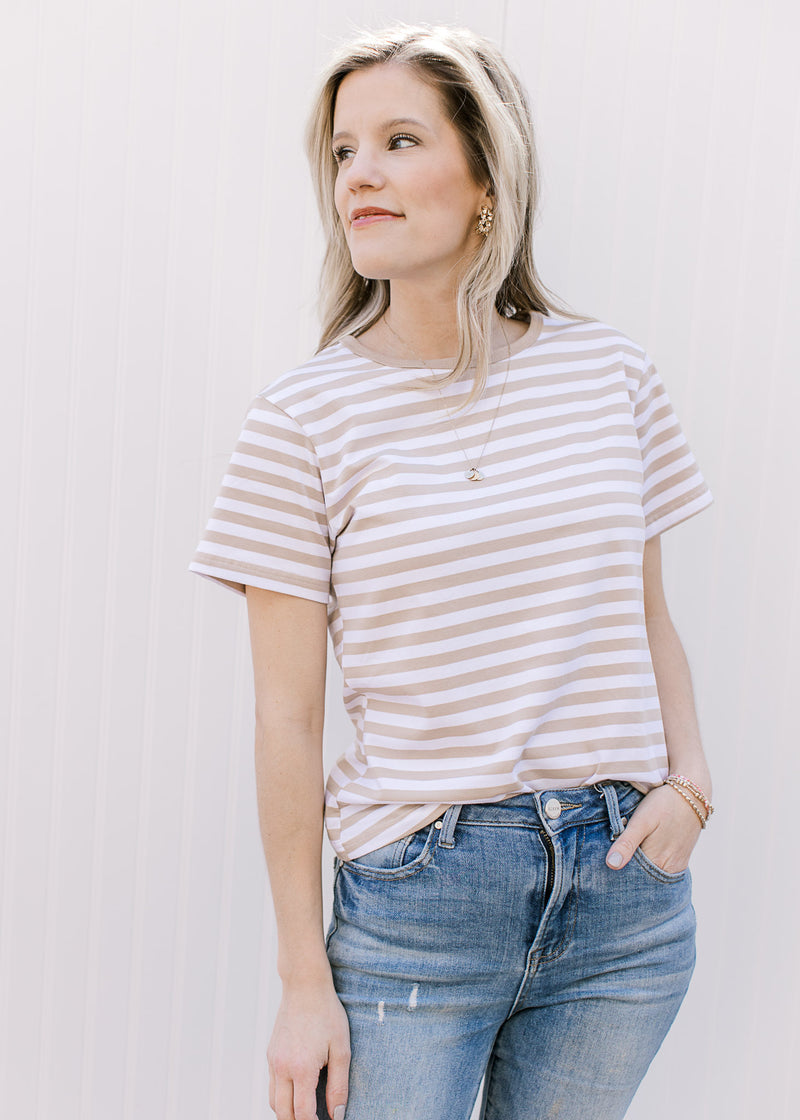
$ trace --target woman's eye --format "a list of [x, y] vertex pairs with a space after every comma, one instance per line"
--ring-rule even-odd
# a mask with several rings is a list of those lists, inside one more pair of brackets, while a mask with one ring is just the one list
[[403, 148], [415, 145], [417, 142], [415, 138], [406, 134], [398, 134], [391, 137], [389, 144], [390, 150], [394, 150], [399, 148]]
[[[388, 143], [389, 150], [398, 150], [417, 145], [418, 141], [415, 137], [405, 134], [396, 134], [391, 137]], [[333, 149], [334, 160], [338, 166], [355, 155], [355, 149], [349, 146], [342, 145]]]

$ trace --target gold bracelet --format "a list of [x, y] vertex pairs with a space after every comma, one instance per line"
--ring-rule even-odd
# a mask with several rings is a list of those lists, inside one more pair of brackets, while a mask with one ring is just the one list
[[691, 807], [695, 813], [700, 823], [702, 829], [706, 829], [707, 817], [703, 816], [700, 809], [691, 796], [670, 776], [664, 780], [664, 784], [668, 785], [676, 791]]
[[678, 774], [669, 774], [670, 779], [686, 789], [694, 796], [696, 800], [702, 804], [706, 812], [706, 820], [713, 814], [714, 808], [702, 790], [694, 782], [682, 775]]

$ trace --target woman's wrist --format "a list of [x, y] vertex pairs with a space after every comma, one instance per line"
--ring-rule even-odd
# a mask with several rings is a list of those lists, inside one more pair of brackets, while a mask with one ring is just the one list
[[696, 815], [702, 829], [705, 829], [714, 809], [709, 797], [701, 786], [691, 778], [683, 774], [671, 771], [664, 781], [664, 785], [669, 786], [686, 802]]
[[699, 742], [682, 743], [682, 749], [678, 750], [671, 744], [668, 749], [668, 775], [675, 775], [684, 777], [692, 782], [702, 791], [709, 801], [713, 801], [713, 790], [711, 774], [702, 747]]
[[300, 954], [296, 952], [278, 960], [278, 973], [285, 991], [298, 991], [304, 989], [319, 989], [333, 985], [331, 969], [322, 943], [319, 951]]

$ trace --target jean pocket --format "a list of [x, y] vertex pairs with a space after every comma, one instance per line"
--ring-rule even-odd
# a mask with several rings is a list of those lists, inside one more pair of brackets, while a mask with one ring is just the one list
[[378, 879], [402, 879], [416, 874], [432, 861], [435, 841], [438, 832], [433, 823], [409, 835], [363, 855], [342, 863], [342, 868], [362, 876]]
[[661, 883], [668, 884], [675, 884], [683, 882], [688, 873], [688, 868], [673, 873], [665, 871], [655, 863], [646, 855], [642, 852], [641, 848], [637, 848], [634, 853], [633, 857], [637, 864], [652, 878]]

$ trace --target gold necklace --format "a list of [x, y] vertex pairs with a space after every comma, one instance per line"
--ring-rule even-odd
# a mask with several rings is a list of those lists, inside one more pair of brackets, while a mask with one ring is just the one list
[[[487, 436], [477, 457], [473, 459], [469, 454], [463, 443], [452, 413], [448, 407], [439, 385], [437, 387], [441, 401], [450, 421], [451, 426], [467, 463], [466, 479], [472, 482], [484, 481], [484, 475], [479, 468], [481, 460], [491, 437], [504, 395], [510, 371], [511, 352], [510, 343], [504, 329], [501, 327], [506, 344], [507, 352], [506, 370], [500, 395], [494, 411]], [[383, 322], [394, 337], [405, 349], [411, 350], [394, 330], [389, 323], [384, 312]], [[428, 363], [421, 360], [413, 351], [410, 356], [433, 374], [433, 368]]]

